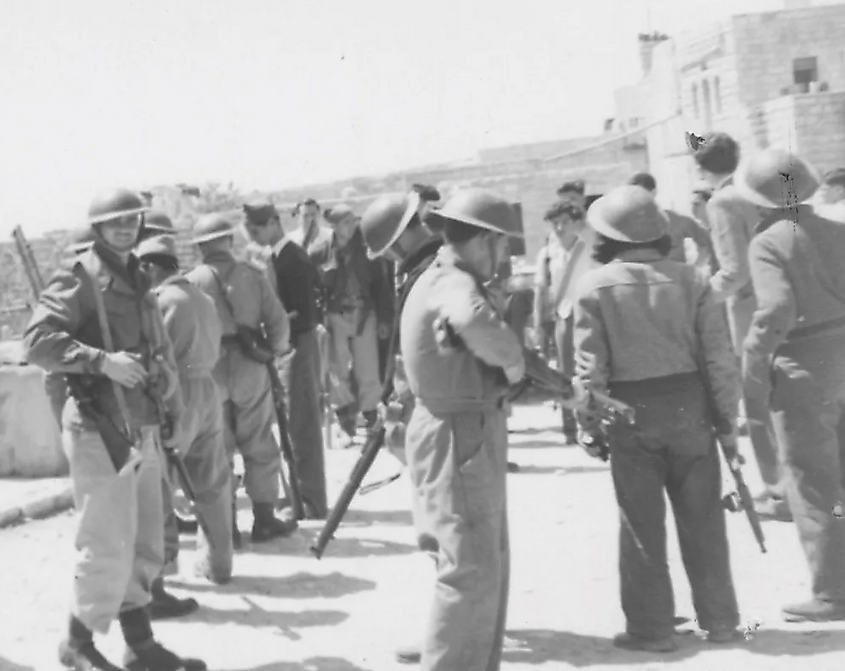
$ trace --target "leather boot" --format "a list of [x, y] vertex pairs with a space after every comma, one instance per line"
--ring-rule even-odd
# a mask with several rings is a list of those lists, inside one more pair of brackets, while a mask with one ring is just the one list
[[119, 620], [127, 646], [126, 652], [124, 656], [124, 664], [127, 671], [205, 671], [208, 667], [202, 660], [180, 657], [163, 646], [154, 639], [148, 609], [144, 608], [139, 608], [120, 613]]
[[265, 542], [277, 538], [290, 536], [298, 527], [297, 521], [291, 516], [284, 520], [276, 518], [274, 512], [274, 507], [272, 503], [257, 503], [253, 505], [254, 523], [252, 529], [252, 542], [255, 543]]
[[163, 579], [160, 577], [153, 581], [150, 592], [152, 597], [151, 608], [151, 618], [155, 620], [169, 618], [181, 617], [192, 613], [198, 610], [199, 606], [198, 602], [192, 598], [181, 599], [165, 591]]
[[93, 634], [83, 623], [71, 615], [69, 626], [68, 637], [59, 644], [59, 660], [62, 665], [74, 671], [125, 671], [107, 660], [96, 648], [93, 642]]

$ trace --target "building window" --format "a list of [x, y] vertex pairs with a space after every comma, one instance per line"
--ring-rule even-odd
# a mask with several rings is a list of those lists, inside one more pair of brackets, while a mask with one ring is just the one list
[[699, 105], [698, 90], [698, 86], [695, 82], [692, 86], [692, 100], [693, 104], [694, 118], [698, 119], [700, 115]]
[[804, 58], [798, 58], [793, 60], [793, 72], [795, 84], [807, 84], [818, 80], [817, 57], [806, 57]]
[[720, 85], [720, 79], [717, 75], [714, 80], [714, 104], [715, 110], [717, 114], [722, 114], [722, 105]]

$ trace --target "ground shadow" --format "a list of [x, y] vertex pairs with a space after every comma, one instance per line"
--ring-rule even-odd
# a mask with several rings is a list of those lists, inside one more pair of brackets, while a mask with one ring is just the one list
[[1, 656], [0, 657], [0, 671], [35, 671], [34, 667], [24, 665], [13, 662]]
[[178, 580], [168, 580], [168, 583], [183, 589], [198, 592], [213, 592], [217, 594], [250, 594], [291, 599], [338, 598], [376, 588], [376, 583], [371, 581], [334, 572], [329, 574], [314, 574], [306, 572], [300, 572], [286, 577], [244, 576], [235, 574], [231, 582], [221, 586], [208, 583], [195, 584], [182, 582]]
[[345, 538], [335, 538], [328, 545], [324, 554], [324, 558], [357, 558], [377, 556], [394, 556], [411, 554], [418, 551], [417, 546], [403, 543], [373, 539]]
[[804, 656], [841, 651], [845, 650], [845, 630], [841, 629], [792, 630], [786, 629], [761, 629], [750, 633], [748, 649], [755, 654], [778, 656]]
[[342, 524], [345, 527], [349, 526], [353, 527], [368, 526], [379, 524], [408, 526], [412, 525], [412, 513], [408, 510], [371, 511], [369, 510], [350, 510], [344, 517]]
[[509, 442], [508, 447], [510, 449], [531, 448], [529, 449], [542, 448], [574, 448], [578, 446], [566, 443], [565, 439], [561, 436], [560, 438], [531, 440], [522, 442]]
[[560, 424], [553, 424], [555, 425], [541, 426], [535, 426], [520, 428], [509, 428], [508, 432], [511, 434], [526, 436], [550, 433], [556, 433], [561, 434], [562, 430]]
[[274, 629], [280, 635], [290, 640], [296, 641], [302, 638], [295, 630], [312, 627], [336, 626], [350, 618], [346, 611], [332, 610], [277, 611], [265, 610], [248, 597], [240, 596], [248, 608], [242, 609], [223, 609], [204, 606], [190, 615], [183, 617], [182, 621], [216, 625], [234, 624], [254, 628], [265, 628]]
[[610, 468], [607, 466], [580, 466], [572, 467], [527, 465], [519, 464], [520, 471], [512, 475], [518, 476], [523, 474], [534, 475], [541, 475], [554, 474], [564, 476], [588, 473], [607, 472]]
[[303, 660], [294, 662], [290, 661], [280, 661], [246, 669], [239, 667], [237, 671], [369, 671], [342, 658], [334, 657], [312, 657]]

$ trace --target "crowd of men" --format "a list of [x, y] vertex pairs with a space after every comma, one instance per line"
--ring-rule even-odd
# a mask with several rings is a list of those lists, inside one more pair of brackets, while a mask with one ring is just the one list
[[[348, 435], [384, 423], [386, 444], [408, 465], [419, 548], [433, 556], [437, 579], [423, 643], [398, 654], [428, 670], [495, 670], [500, 666], [508, 602], [509, 560], [506, 489], [509, 402], [526, 375], [526, 351], [501, 281], [511, 238], [523, 236], [511, 202], [487, 189], [461, 188], [441, 205], [435, 188], [417, 184], [409, 193], [381, 196], [360, 216], [344, 204], [324, 210], [311, 198], [296, 205], [297, 230], [288, 234], [272, 201], [246, 203], [241, 223], [221, 214], [204, 215], [191, 232], [203, 260], [193, 269], [180, 269], [172, 222], [129, 190], [114, 190], [93, 200], [84, 231], [42, 294], [24, 338], [28, 361], [43, 368], [69, 462], [79, 520], [73, 596], [60, 661], [76, 671], [175, 671], [207, 668], [202, 660], [181, 658], [154, 639], [152, 620], [191, 613], [199, 604], [167, 593], [163, 578], [176, 567], [180, 535], [172, 494], [179, 484], [167, 454], [179, 454], [195, 490], [198, 545], [197, 575], [221, 585], [236, 575], [232, 556], [242, 542], [236, 512], [235, 452], [243, 458], [243, 484], [253, 512], [252, 543], [290, 536], [301, 519], [325, 519], [328, 513], [322, 419], [327, 402]], [[610, 463], [620, 514], [620, 585], [627, 628], [613, 643], [627, 649], [667, 652], [676, 649], [673, 593], [666, 560], [664, 492], [673, 506], [698, 624], [713, 644], [742, 640], [722, 504], [718, 442], [729, 459], [736, 459], [740, 405], [766, 488], [757, 502], [763, 515], [796, 523], [813, 578], [810, 600], [783, 608], [788, 620], [845, 620], [845, 525], [834, 512], [845, 507], [845, 356], [845, 171], [833, 171], [823, 181], [801, 157], [771, 149], [740, 162], [739, 145], [723, 132], [709, 135], [693, 155], [702, 180], [693, 190], [692, 218], [658, 206], [656, 180], [644, 172], [589, 204], [583, 181], [565, 183], [545, 217], [552, 229], [537, 262], [532, 338], [574, 383], [561, 403], [563, 436]], [[272, 373], [279, 370], [286, 384], [289, 430], [303, 511], [298, 512], [281, 484], [286, 476], [273, 426], [277, 420]], [[592, 401], [601, 391], [635, 408], [635, 426], [601, 423]], [[117, 618], [127, 649], [120, 667], [103, 658], [93, 634], [105, 633]], [[236, 258], [233, 246], [239, 224], [257, 251], [252, 261]]]

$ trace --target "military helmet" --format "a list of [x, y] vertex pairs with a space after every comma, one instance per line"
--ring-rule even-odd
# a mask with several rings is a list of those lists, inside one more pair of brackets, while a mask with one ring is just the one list
[[146, 213], [150, 208], [146, 206], [140, 195], [128, 189], [119, 188], [104, 192], [95, 197], [89, 208], [88, 215], [88, 225], [95, 225], [126, 216]]
[[89, 226], [83, 226], [75, 230], [70, 234], [69, 239], [65, 248], [65, 253], [74, 255], [80, 254], [90, 248], [96, 240], [97, 236]]
[[394, 194], [384, 195], [373, 201], [363, 214], [360, 226], [364, 241], [368, 249], [368, 258], [373, 259], [378, 258], [392, 247], [405, 231], [416, 213], [420, 202], [420, 195], [415, 191], [405, 194]]
[[202, 216], [194, 226], [193, 231], [194, 236], [191, 241], [195, 245], [230, 236], [234, 237], [235, 232], [235, 228], [231, 221], [224, 214], [214, 213]]
[[440, 209], [431, 211], [428, 218], [433, 220], [455, 221], [517, 238], [525, 237], [519, 229], [519, 223], [513, 207], [506, 199], [489, 190], [480, 188], [468, 188], [457, 191]]
[[151, 211], [145, 215], [145, 232], [152, 235], [161, 234], [175, 234], [175, 229], [174, 224], [168, 215], [161, 211]]
[[595, 201], [587, 212], [587, 221], [595, 231], [609, 239], [631, 243], [643, 243], [655, 241], [668, 233], [668, 222], [665, 216], [660, 210], [652, 194], [639, 186], [626, 185], [615, 188]]
[[739, 194], [746, 200], [758, 206], [775, 209], [793, 206], [808, 200], [816, 192], [822, 180], [815, 168], [795, 154], [783, 149], [769, 148], [741, 163], [734, 175], [734, 184]]
[[140, 260], [147, 256], [166, 256], [174, 259], [178, 259], [178, 254], [175, 239], [172, 235], [157, 235], [157, 236], [146, 239], [137, 246], [135, 254]]

